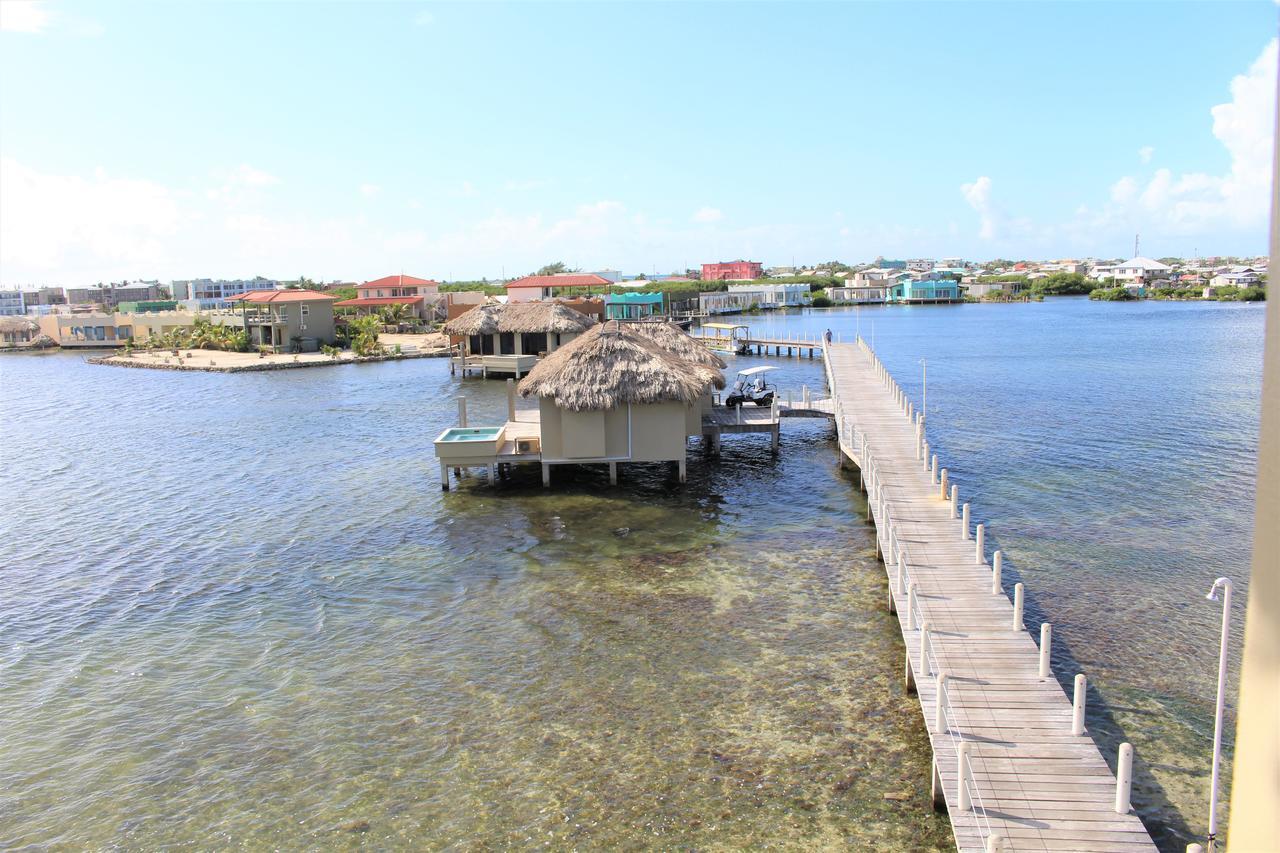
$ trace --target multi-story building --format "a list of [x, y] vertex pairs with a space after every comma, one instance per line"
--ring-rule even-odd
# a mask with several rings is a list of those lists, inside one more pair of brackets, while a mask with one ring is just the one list
[[171, 282], [173, 299], [181, 301], [195, 300], [201, 310], [210, 310], [229, 307], [232, 298], [247, 292], [278, 289], [279, 285], [277, 281], [260, 277], [246, 280], [221, 280], [201, 279]]
[[532, 301], [552, 298], [556, 296], [574, 296], [589, 295], [594, 292], [601, 292], [612, 284], [609, 280], [593, 273], [568, 273], [551, 275], [531, 275], [508, 282], [505, 286], [508, 300], [513, 302]]
[[155, 301], [168, 298], [168, 291], [157, 281], [141, 281], [130, 283], [126, 281], [87, 288], [66, 288], [66, 301], [72, 304], [98, 304], [112, 308], [122, 302]]
[[918, 258], [920, 259], [910, 259], [905, 262], [905, 267], [908, 271], [923, 272], [931, 271], [935, 265], [935, 261], [931, 259]]
[[706, 263], [702, 264], [702, 281], [717, 281], [736, 280], [749, 281], [763, 277], [763, 264], [759, 262], [740, 260], [730, 262]]
[[0, 290], [0, 316], [20, 316], [26, 313], [25, 301], [23, 292], [19, 290]]
[[39, 306], [49, 306], [66, 304], [66, 298], [62, 288], [46, 286], [23, 292], [25, 306], [28, 312]]
[[391, 305], [405, 305], [413, 316], [422, 319], [430, 319], [435, 316], [436, 305], [439, 301], [439, 282], [400, 274], [381, 278], [356, 285], [357, 297], [335, 303], [334, 308], [345, 308], [364, 309], [370, 313]]

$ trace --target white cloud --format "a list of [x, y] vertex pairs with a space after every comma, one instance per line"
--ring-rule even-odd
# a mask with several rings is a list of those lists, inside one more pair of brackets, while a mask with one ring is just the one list
[[705, 206], [695, 212], [692, 218], [693, 222], [704, 223], [711, 223], [720, 221], [723, 217], [722, 210], [713, 207]]
[[987, 176], [981, 176], [973, 182], [964, 184], [959, 188], [969, 206], [979, 215], [980, 223], [979, 236], [986, 241], [994, 238], [996, 234], [996, 215], [991, 203], [991, 179]]
[[1152, 160], [1155, 148], [1149, 145], [1141, 147], [1138, 151], [1139, 160], [1143, 164], [1149, 164]]
[[40, 33], [46, 30], [53, 18], [45, 4], [36, 0], [4, 0], [0, 5], [0, 31], [13, 32]]
[[34, 274], [60, 275], [73, 266], [86, 270], [84, 281], [108, 277], [111, 273], [137, 275], [166, 260], [165, 240], [177, 231], [182, 220], [177, 199], [167, 188], [149, 181], [113, 177], [100, 170], [91, 178], [42, 174], [7, 157], [0, 160], [0, 267], [17, 267]]
[[370, 183], [364, 183], [359, 186], [359, 191], [362, 196], [366, 198], [373, 198], [381, 192], [381, 187], [378, 185]]

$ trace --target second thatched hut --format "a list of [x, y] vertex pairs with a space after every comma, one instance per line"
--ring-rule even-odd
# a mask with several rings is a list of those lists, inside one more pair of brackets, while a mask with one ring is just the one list
[[445, 334], [461, 339], [459, 356], [464, 369], [478, 367], [486, 374], [513, 374], [518, 378], [528, 373], [540, 357], [553, 352], [597, 324], [594, 318], [562, 303], [553, 301], [502, 304], [490, 303], [479, 305], [446, 323], [444, 329]]

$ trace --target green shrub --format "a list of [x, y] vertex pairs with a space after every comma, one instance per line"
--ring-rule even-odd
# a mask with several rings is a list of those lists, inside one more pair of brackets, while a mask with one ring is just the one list
[[832, 307], [834, 303], [830, 298], [824, 295], [820, 295], [814, 297], [810, 303], [811, 307], [822, 308]]

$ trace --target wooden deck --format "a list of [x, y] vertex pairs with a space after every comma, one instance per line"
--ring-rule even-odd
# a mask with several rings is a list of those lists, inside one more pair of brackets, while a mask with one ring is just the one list
[[[889, 583], [889, 607], [897, 613], [906, 650], [905, 677], [916, 689], [933, 748], [935, 805], [946, 805], [959, 850], [1155, 851], [1147, 830], [1128, 806], [1128, 785], [1120, 785], [1092, 739], [1083, 729], [1083, 678], [1077, 680], [1079, 716], [1021, 621], [1019, 588], [1012, 605], [995, 568], [1003, 558], [983, 553], [983, 531], [969, 531], [968, 507], [943, 498], [943, 473], [934, 468], [915, 409], [865, 343], [826, 345], [824, 355], [841, 452], [860, 468]], [[1117, 762], [1121, 775], [1130, 778], [1131, 751]], [[961, 785], [961, 751], [968, 755]]]

